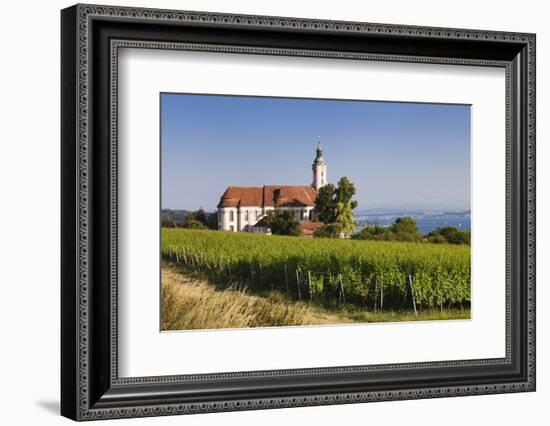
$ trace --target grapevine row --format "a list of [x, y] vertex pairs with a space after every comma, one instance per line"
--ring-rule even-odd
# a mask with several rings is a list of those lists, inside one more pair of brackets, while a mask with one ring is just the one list
[[470, 246], [459, 246], [396, 242], [361, 241], [270, 236], [214, 231], [179, 229], [162, 229], [162, 252], [165, 259], [179, 263], [206, 275], [218, 282], [230, 284], [241, 283], [252, 289], [281, 291], [295, 298], [308, 297], [312, 299], [329, 302], [341, 297], [342, 286], [346, 302], [359, 306], [366, 306], [374, 300], [374, 304], [385, 309], [401, 309], [405, 306], [410, 307], [411, 291], [417, 304], [428, 308], [450, 306], [470, 302]]

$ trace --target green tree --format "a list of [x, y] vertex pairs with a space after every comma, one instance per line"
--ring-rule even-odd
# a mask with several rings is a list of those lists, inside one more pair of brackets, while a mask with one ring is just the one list
[[217, 229], [218, 225], [217, 220], [217, 214], [205, 212], [202, 207], [197, 210], [188, 214], [183, 220], [180, 224], [181, 227], [191, 229]]
[[335, 192], [335, 188], [333, 184], [327, 184], [319, 189], [315, 202], [315, 208], [317, 215], [318, 219], [322, 222], [326, 224], [333, 223], [335, 220], [335, 201], [334, 196]]
[[439, 243], [444, 242], [451, 244], [464, 244], [469, 245], [471, 242], [471, 235], [470, 231], [463, 231], [451, 226], [444, 227], [438, 228], [428, 234], [427, 238], [429, 242]]
[[[340, 234], [349, 235], [353, 232], [357, 224], [353, 211], [357, 206], [357, 201], [351, 199], [356, 193], [354, 184], [346, 177], [341, 177], [336, 188], [331, 183], [319, 189], [316, 199], [316, 210], [318, 219], [326, 225], [335, 225], [329, 228], [331, 233], [338, 227]], [[318, 234], [322, 234], [321, 230]]]
[[190, 229], [207, 229], [209, 228], [195, 218], [194, 215], [190, 214], [181, 222], [180, 227]]
[[389, 228], [380, 226], [381, 225], [370, 225], [366, 226], [357, 233], [352, 236], [353, 239], [372, 240], [391, 240], [391, 231]]
[[424, 238], [418, 230], [416, 221], [410, 217], [400, 217], [395, 220], [391, 227], [382, 227], [378, 225], [371, 225], [364, 228], [356, 234], [351, 237], [355, 239], [373, 240], [396, 241], [419, 242], [424, 240]]
[[418, 233], [418, 230], [416, 222], [413, 218], [404, 216], [406, 217], [398, 217], [395, 221], [391, 228], [392, 232], [396, 234], [401, 233], [408, 233], [413, 234]]
[[162, 219], [161, 226], [164, 228], [172, 228], [176, 227], [176, 225], [172, 219], [173, 218], [167, 217], [163, 217]]
[[331, 224], [327, 224], [322, 227], [315, 230], [314, 233], [314, 237], [321, 238], [339, 238], [342, 232], [341, 228], [339, 224], [333, 223]]
[[290, 210], [276, 209], [269, 212], [266, 219], [268, 226], [271, 230], [272, 234], [277, 235], [299, 236], [303, 234], [302, 233], [295, 215], [294, 211]]

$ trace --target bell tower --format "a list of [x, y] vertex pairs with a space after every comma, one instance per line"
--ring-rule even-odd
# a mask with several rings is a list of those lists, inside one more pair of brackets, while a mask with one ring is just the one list
[[323, 157], [323, 153], [319, 137], [316, 152], [316, 157], [312, 165], [313, 175], [313, 179], [312, 186], [317, 190], [327, 184], [327, 165]]

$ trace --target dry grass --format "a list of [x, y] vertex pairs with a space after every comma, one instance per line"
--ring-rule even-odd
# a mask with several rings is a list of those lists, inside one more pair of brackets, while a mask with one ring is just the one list
[[177, 272], [171, 268], [162, 268], [162, 330], [181, 330], [227, 328], [260, 327], [332, 324], [348, 322], [353, 322], [353, 320], [321, 311], [315, 308], [296, 302], [289, 303], [275, 294], [265, 297], [261, 297], [247, 294], [245, 289], [233, 288], [222, 290], [217, 290], [204, 281], [189, 278]]

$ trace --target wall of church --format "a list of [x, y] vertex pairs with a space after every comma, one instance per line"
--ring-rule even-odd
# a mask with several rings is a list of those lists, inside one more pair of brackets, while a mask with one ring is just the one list
[[235, 207], [226, 207], [218, 209], [218, 228], [221, 230], [232, 231], [234, 232], [238, 230], [238, 209]]
[[[227, 207], [218, 209], [218, 229], [227, 231], [238, 232], [252, 232], [252, 226], [271, 211], [275, 210], [275, 207], [269, 207], [250, 206], [246, 207]], [[297, 221], [311, 221], [315, 218], [313, 205], [305, 207], [282, 207], [281, 209], [294, 211]]]

